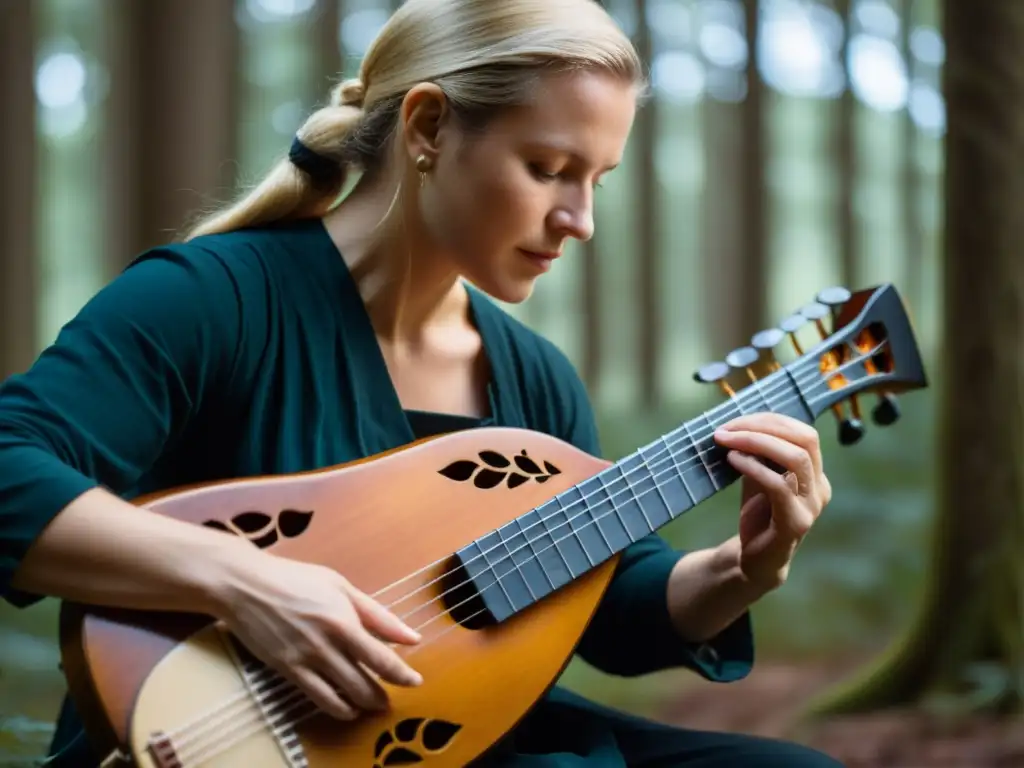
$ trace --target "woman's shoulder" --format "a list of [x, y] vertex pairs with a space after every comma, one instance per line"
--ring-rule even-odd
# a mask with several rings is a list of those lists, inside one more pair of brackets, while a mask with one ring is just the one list
[[183, 310], [189, 305], [201, 314], [232, 313], [238, 322], [260, 323], [276, 304], [295, 305], [294, 295], [309, 295], [311, 285], [324, 284], [322, 264], [326, 262], [310, 249], [310, 226], [256, 228], [204, 235], [187, 240], [157, 245], [137, 254], [106, 290], [111, 299], [121, 303], [154, 302], [158, 305], [177, 305]]
[[155, 246], [137, 255], [126, 269], [156, 262], [171, 264], [192, 273], [197, 277], [211, 280], [247, 276], [264, 278], [289, 266], [297, 270], [303, 265], [292, 256], [306, 249], [301, 241], [304, 236], [308, 238], [310, 227], [306, 225], [294, 225], [287, 227], [264, 227], [201, 235], [192, 239]]

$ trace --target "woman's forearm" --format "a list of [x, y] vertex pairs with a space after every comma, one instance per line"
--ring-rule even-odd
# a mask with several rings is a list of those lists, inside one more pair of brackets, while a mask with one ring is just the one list
[[743, 615], [751, 605], [766, 594], [766, 589], [750, 584], [741, 571], [739, 561], [740, 543], [738, 537], [733, 537], [717, 547], [689, 552], [680, 559], [671, 573], [668, 588], [669, 611], [676, 629], [685, 640], [693, 642], [704, 642], [716, 636]]
[[87, 491], [61, 511], [34, 542], [16, 572], [11, 585], [20, 591], [96, 605], [157, 610], [196, 612], [219, 617], [226, 585], [242, 563], [260, 552], [244, 541], [203, 527], [175, 520], [124, 501], [101, 488]]

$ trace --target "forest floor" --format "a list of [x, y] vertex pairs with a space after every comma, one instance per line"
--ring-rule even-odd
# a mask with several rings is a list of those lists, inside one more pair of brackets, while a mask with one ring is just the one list
[[946, 722], [920, 712], [893, 712], [838, 718], [811, 725], [798, 723], [800, 712], [810, 699], [847, 677], [857, 665], [848, 663], [786, 663], [762, 661], [747, 679], [726, 686], [703, 682], [687, 686], [684, 691], [670, 700], [657, 715], [658, 719], [683, 727], [746, 733], [793, 740], [812, 746], [841, 761], [848, 768], [1024, 768], [1024, 720], [1001, 722], [986, 717]]

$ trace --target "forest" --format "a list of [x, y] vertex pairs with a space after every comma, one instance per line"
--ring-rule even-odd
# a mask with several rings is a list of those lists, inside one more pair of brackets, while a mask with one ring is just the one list
[[[654, 96], [638, 116], [625, 161], [596, 196], [597, 235], [570, 250], [524, 305], [506, 308], [564, 349], [588, 385], [607, 458], [618, 458], [724, 400], [720, 387], [695, 380], [695, 372], [786, 322], [836, 285], [855, 294], [889, 285], [899, 296], [925, 376], [895, 398], [899, 418], [874, 415], [880, 390], [856, 398], [864, 435], [844, 445], [841, 422], [828, 410], [817, 419], [834, 499], [799, 553], [788, 583], [753, 608], [758, 660], [748, 679], [720, 686], [678, 670], [632, 679], [607, 677], [575, 659], [560, 683], [604, 703], [682, 726], [786, 736], [816, 746], [852, 768], [992, 768], [1024, 765], [1024, 260], [1024, 226], [1015, 205], [1024, 195], [1024, 3], [989, 0], [605, 0], [650, 66]], [[354, 74], [369, 41], [400, 3], [369, 0], [33, 0], [0, 4], [0, 144], [9, 149], [0, 188], [0, 382], [24, 370], [92, 294], [144, 249], [173, 239], [198, 210], [250, 183], [281, 157], [302, 118], [326, 98], [331, 83]], [[58, 667], [57, 600], [23, 610], [0, 605], [0, 765], [36, 765], [47, 749], [66, 684]], [[708, 547], [736, 533], [739, 490], [729, 488], [661, 531], [674, 547]], [[810, 320], [800, 332], [804, 351], [822, 339]]]

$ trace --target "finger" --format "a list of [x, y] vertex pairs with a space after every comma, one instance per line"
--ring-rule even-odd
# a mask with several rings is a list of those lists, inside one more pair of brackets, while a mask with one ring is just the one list
[[307, 668], [290, 668], [285, 675], [293, 680], [320, 710], [338, 719], [348, 721], [353, 720], [358, 716], [359, 711], [334, 690], [323, 678]]
[[819, 489], [821, 504], [823, 508], [831, 502], [833, 492], [831, 484], [827, 476], [822, 473], [819, 477]]
[[367, 595], [354, 587], [348, 587], [349, 597], [363, 624], [366, 628], [384, 640], [408, 644], [414, 644], [421, 641], [421, 635], [407, 625], [396, 616]]
[[742, 415], [719, 427], [715, 432], [716, 441], [720, 434], [728, 434], [733, 432], [748, 431], [769, 434], [800, 446], [806, 450], [811, 458], [815, 474], [823, 473], [822, 459], [820, 449], [820, 435], [815, 428], [793, 417], [777, 413], [763, 412]]
[[764, 466], [756, 457], [737, 451], [728, 451], [727, 460], [738, 471], [761, 485], [765, 493], [772, 502], [772, 516], [775, 524], [787, 534], [798, 540], [803, 538], [813, 525], [814, 516], [799, 503], [794, 503], [792, 491], [785, 477]]
[[422, 682], [422, 676], [402, 659], [392, 648], [360, 626], [354, 629], [347, 628], [342, 637], [344, 648], [352, 658], [364, 664], [384, 681], [403, 686], [419, 686]]
[[765, 466], [756, 456], [737, 450], [730, 450], [726, 457], [730, 464], [743, 475], [754, 481], [771, 500], [775, 504], [792, 498], [793, 494], [784, 476]]
[[357, 663], [347, 658], [333, 649], [324, 649], [320, 665], [323, 673], [333, 682], [345, 699], [360, 709], [378, 711], [385, 709], [388, 703], [387, 694], [380, 684]]
[[[767, 459], [794, 473], [799, 481], [798, 488], [800, 495], [810, 495], [816, 491], [817, 475], [811, 455], [802, 447], [770, 434], [748, 431], [727, 431], [716, 437], [719, 443], [724, 447]], [[766, 467], [773, 474], [779, 474]]]
[[739, 521], [739, 533], [741, 542], [750, 542], [769, 528], [772, 520], [772, 507], [770, 499], [765, 492], [759, 490], [741, 506]]

